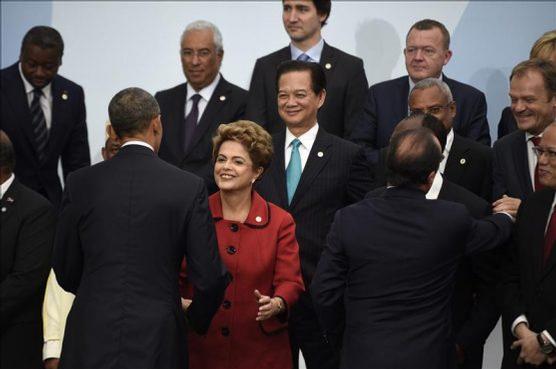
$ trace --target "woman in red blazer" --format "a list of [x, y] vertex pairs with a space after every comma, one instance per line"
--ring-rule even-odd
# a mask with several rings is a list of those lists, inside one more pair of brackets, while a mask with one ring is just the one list
[[226, 291], [222, 305], [213, 320], [206, 336], [189, 335], [190, 369], [200, 369], [291, 368], [292, 363], [287, 326], [288, 312], [304, 288], [301, 275], [297, 241], [295, 237], [295, 224], [290, 214], [273, 204], [267, 202], [252, 189], [253, 184], [269, 165], [272, 154], [272, 143], [270, 135], [257, 124], [247, 121], [237, 122], [220, 126], [214, 139], [213, 156], [215, 160], [214, 177], [220, 191], [209, 197], [209, 205], [215, 225], [221, 258], [233, 278]]

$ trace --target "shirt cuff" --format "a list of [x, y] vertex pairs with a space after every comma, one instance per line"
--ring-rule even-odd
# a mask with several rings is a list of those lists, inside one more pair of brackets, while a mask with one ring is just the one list
[[[499, 214], [503, 214], [509, 217], [513, 224], [516, 220], [510, 213], [503, 211], [496, 213]], [[513, 329], [512, 330], [513, 332]]]
[[528, 321], [525, 315], [523, 314], [516, 318], [512, 324], [511, 329], [512, 334], [517, 338], [518, 338], [515, 333], [515, 329], [519, 323], [525, 323], [528, 327]]
[[48, 359], [51, 358], [60, 358], [61, 352], [61, 341], [59, 340], [49, 340], [44, 342], [43, 349], [43, 361]]
[[552, 346], [556, 348], [556, 342], [553, 337], [549, 334], [547, 330], [544, 330], [542, 333], [544, 336], [545, 337], [549, 340], [552, 345]]

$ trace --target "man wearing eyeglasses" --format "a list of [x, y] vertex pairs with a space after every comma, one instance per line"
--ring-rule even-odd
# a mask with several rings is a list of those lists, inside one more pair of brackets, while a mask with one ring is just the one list
[[453, 52], [449, 49], [450, 39], [449, 32], [443, 24], [437, 21], [429, 19], [424, 19], [414, 24], [410, 29], [406, 39], [406, 46], [404, 50], [405, 62], [408, 75], [371, 86], [367, 95], [363, 111], [356, 120], [350, 139], [366, 148], [367, 159], [374, 163], [377, 161], [379, 149], [388, 145], [389, 139], [397, 123], [408, 115], [408, 94], [416, 83], [426, 78], [437, 78], [447, 83], [451, 90], [458, 106], [457, 113], [453, 120], [453, 127], [455, 132], [462, 136], [487, 145], [491, 143], [486, 113], [486, 100], [484, 94], [473, 87], [446, 77], [442, 72], [443, 66], [450, 61]]
[[225, 80], [219, 72], [224, 53], [221, 33], [215, 25], [209, 22], [200, 20], [189, 24], [181, 36], [180, 52], [183, 71], [187, 81], [173, 88], [156, 93], [155, 97], [160, 105], [162, 122], [164, 127], [162, 143], [159, 153], [160, 158], [174, 165], [198, 175], [205, 180], [209, 194], [217, 190], [214, 182], [211, 155], [212, 151], [212, 135], [220, 123], [228, 123], [243, 118], [246, 105], [247, 91]]
[[438, 78], [426, 78], [415, 84], [408, 98], [410, 114], [428, 113], [435, 116], [443, 123], [448, 133], [445, 147], [443, 153], [444, 157], [439, 166], [439, 171], [449, 180], [465, 188], [488, 201], [490, 201], [492, 193], [492, 150], [486, 146], [464, 137], [454, 132], [453, 122], [458, 110], [458, 108], [448, 84]]
[[[538, 162], [538, 179], [543, 188], [530, 195], [521, 205], [517, 214], [514, 236], [508, 259], [505, 265], [501, 291], [504, 319], [511, 323], [512, 342], [510, 351], [506, 348], [501, 369], [528, 368], [536, 367], [545, 368], [556, 368], [556, 292], [556, 225], [555, 198], [556, 182], [556, 123], [552, 123], [544, 131], [538, 146], [534, 147]], [[516, 104], [512, 95], [512, 108]], [[553, 105], [556, 97], [552, 94]]]

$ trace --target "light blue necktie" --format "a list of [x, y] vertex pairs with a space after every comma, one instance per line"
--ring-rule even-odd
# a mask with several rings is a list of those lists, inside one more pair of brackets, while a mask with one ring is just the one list
[[305, 62], [309, 62], [311, 61], [311, 57], [304, 53], [303, 53], [301, 54], [297, 57], [298, 62], [299, 61]]
[[299, 152], [299, 147], [302, 143], [296, 138], [290, 143], [291, 149], [291, 155], [290, 160], [286, 169], [287, 190], [288, 200], [288, 204], [291, 204], [294, 195], [301, 176], [302, 171], [301, 164], [301, 160]]

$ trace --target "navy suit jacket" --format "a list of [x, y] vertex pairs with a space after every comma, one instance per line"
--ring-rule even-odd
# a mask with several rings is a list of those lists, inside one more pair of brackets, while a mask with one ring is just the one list
[[40, 163], [38, 159], [29, 105], [17, 63], [1, 71], [1, 117], [0, 128], [4, 130], [13, 143], [16, 155], [16, 165], [14, 171], [21, 183], [42, 194], [56, 206], [60, 204], [62, 193], [62, 186], [58, 173], [58, 162], [61, 158], [64, 179], [74, 170], [90, 165], [90, 156], [87, 132], [84, 93], [82, 87], [59, 75], [55, 76], [52, 82], [52, 124], [50, 129], [45, 161]]
[[[362, 60], [329, 45], [325, 41], [319, 64], [324, 68], [327, 83], [326, 87], [327, 95], [324, 105], [319, 109], [318, 116], [319, 125], [329, 133], [344, 138], [349, 136], [353, 127], [351, 125], [355, 116], [360, 112], [368, 85]], [[246, 115], [248, 119], [252, 120], [265, 127], [267, 131], [273, 134], [283, 130], [284, 125], [278, 113], [277, 106], [276, 71], [281, 62], [291, 59], [291, 50], [289, 46], [260, 58], [256, 61], [251, 80]]]
[[242, 119], [244, 115], [247, 97], [247, 91], [228, 82], [222, 76], [199, 121], [192, 140], [187, 152], [183, 152], [182, 145], [185, 135], [183, 131], [185, 127], [185, 106], [187, 98], [187, 84], [184, 83], [170, 89], [158, 92], [154, 95], [160, 105], [163, 128], [163, 137], [159, 153], [160, 158], [176, 166], [193, 173], [204, 179], [209, 193], [213, 193], [217, 191], [213, 173], [212, 148], [212, 137], [220, 124], [233, 122]]
[[505, 107], [502, 112], [500, 120], [498, 124], [498, 139], [499, 139], [517, 130], [518, 130], [517, 123], [513, 114], [510, 107]]
[[53, 265], [60, 287], [77, 295], [67, 319], [60, 368], [157, 368], [180, 369], [187, 367], [187, 349], [185, 323], [180, 301], [178, 278], [181, 263], [185, 255], [188, 266], [188, 276], [194, 287], [195, 297], [186, 314], [189, 324], [200, 333], [206, 332], [213, 316], [220, 304], [227, 282], [227, 276], [219, 257], [214, 228], [209, 210], [204, 182], [198, 177], [164, 162], [151, 149], [138, 145], [123, 146], [112, 159], [70, 174], [66, 185], [54, 248]]
[[300, 259], [305, 285], [310, 285], [316, 267], [321, 255], [327, 233], [332, 222], [334, 214], [337, 210], [347, 205], [361, 200], [370, 189], [371, 182], [370, 175], [370, 169], [365, 159], [362, 149], [354, 144], [330, 134], [320, 127], [293, 198], [290, 205], [287, 199], [286, 178], [284, 158], [285, 130], [273, 136], [274, 154], [272, 164], [257, 185], [257, 190], [266, 200], [275, 204], [288, 211], [294, 218], [296, 225], [296, 237], [299, 244]]
[[367, 199], [338, 211], [336, 215], [311, 287], [316, 310], [328, 340], [333, 340], [344, 309], [346, 320], [343, 340], [341, 368], [381, 368], [412, 369], [418, 368], [437, 369], [454, 368], [455, 362], [451, 315], [451, 299], [456, 272], [463, 256], [496, 246], [510, 237], [512, 221], [506, 215], [495, 215], [479, 221], [473, 219], [463, 205], [441, 200], [429, 201], [421, 190], [401, 187], [386, 189], [383, 196]]
[[505, 195], [523, 200], [533, 192], [533, 185], [531, 179], [527, 154], [527, 145], [524, 131], [517, 130], [496, 141], [493, 147], [493, 200], [499, 199], [504, 193]]
[[[365, 147], [367, 158], [373, 163], [378, 160], [378, 150], [388, 145], [390, 137], [396, 125], [408, 115], [409, 77], [405, 76], [399, 78], [379, 83], [370, 87], [367, 94], [363, 109], [353, 126], [353, 132], [349, 139]], [[485, 96], [482, 92], [471, 86], [451, 79], [443, 75], [443, 80], [450, 88], [457, 107], [457, 112], [453, 122], [454, 131], [460, 135], [490, 146], [490, 136], [488, 123], [486, 115], [487, 109]]]

